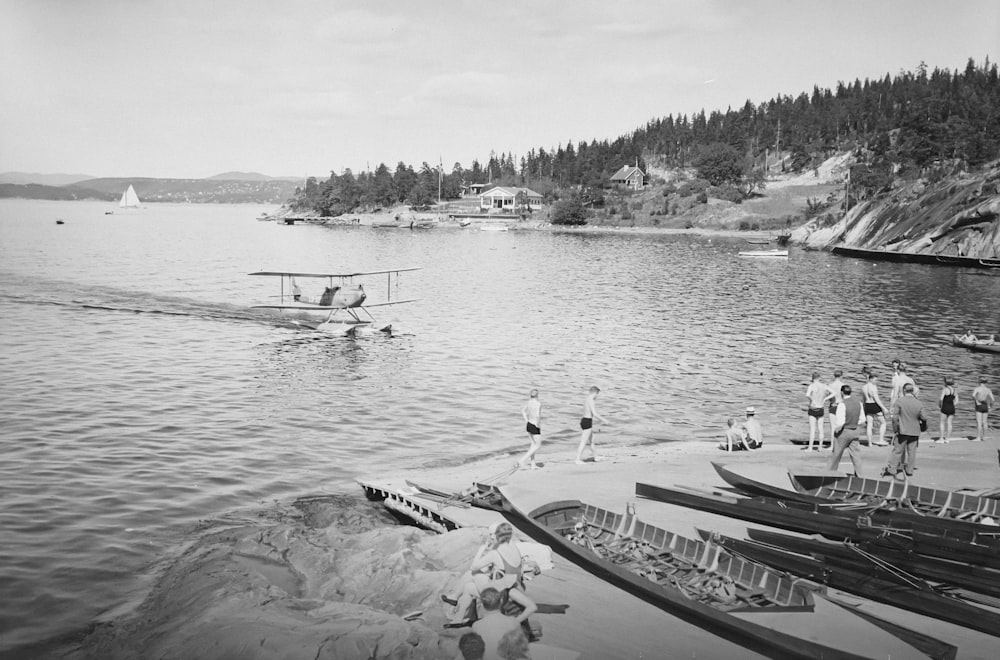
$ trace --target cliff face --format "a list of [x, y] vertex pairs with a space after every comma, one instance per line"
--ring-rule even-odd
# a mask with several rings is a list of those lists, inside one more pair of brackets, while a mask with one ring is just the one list
[[959, 256], [988, 259], [1000, 258], [1000, 163], [983, 172], [945, 179], [933, 184], [918, 182], [895, 189], [881, 197], [858, 204], [834, 225], [822, 227], [818, 218], [792, 232], [792, 241], [817, 249], [829, 249], [838, 246], [942, 256]]

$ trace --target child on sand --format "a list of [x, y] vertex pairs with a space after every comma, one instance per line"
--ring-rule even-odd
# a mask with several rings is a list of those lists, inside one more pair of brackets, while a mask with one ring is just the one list
[[725, 441], [718, 446], [720, 450], [729, 452], [747, 450], [751, 448], [747, 445], [745, 429], [737, 427], [737, 419], [730, 417], [727, 421], [727, 430], [725, 434]]

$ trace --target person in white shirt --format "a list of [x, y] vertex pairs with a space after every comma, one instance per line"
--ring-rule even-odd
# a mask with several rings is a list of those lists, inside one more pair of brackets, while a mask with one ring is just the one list
[[866, 422], [864, 410], [860, 400], [851, 397], [852, 389], [849, 385], [842, 385], [841, 390], [843, 401], [837, 408], [835, 415], [836, 421], [836, 429], [834, 433], [833, 452], [828, 466], [828, 470], [837, 470], [843, 453], [847, 450], [854, 469], [855, 476], [862, 476], [862, 467], [859, 428]]

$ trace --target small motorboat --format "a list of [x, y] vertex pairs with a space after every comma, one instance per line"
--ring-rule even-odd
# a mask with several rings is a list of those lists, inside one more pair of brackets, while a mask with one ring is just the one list
[[741, 257], [772, 258], [787, 258], [790, 252], [786, 249], [782, 250], [778, 249], [772, 249], [770, 250], [757, 250], [741, 251], [737, 254]]

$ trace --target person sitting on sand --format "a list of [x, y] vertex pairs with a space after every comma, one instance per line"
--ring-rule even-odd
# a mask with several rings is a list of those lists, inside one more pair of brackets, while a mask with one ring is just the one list
[[729, 452], [736, 451], [749, 450], [750, 448], [747, 443], [746, 429], [736, 426], [736, 419], [731, 417], [727, 421], [727, 430], [725, 436], [725, 441], [718, 446], [720, 450]]
[[748, 406], [745, 411], [746, 419], [742, 425], [746, 433], [747, 443], [751, 449], [759, 449], [763, 444], [763, 433], [761, 425], [755, 415], [755, 408], [752, 406]]
[[522, 572], [524, 560], [517, 546], [513, 541], [513, 528], [508, 522], [500, 522], [491, 527], [486, 541], [479, 549], [467, 573], [463, 575], [461, 592], [456, 599], [442, 594], [442, 600], [455, 606], [456, 614], [450, 625], [462, 625], [468, 621], [469, 608], [478, 596], [481, 600], [481, 595], [485, 589], [492, 588], [506, 595], [510, 599], [525, 609], [517, 618], [519, 622], [525, 619], [537, 609], [537, 605], [522, 592], [521, 587], [523, 583]]

